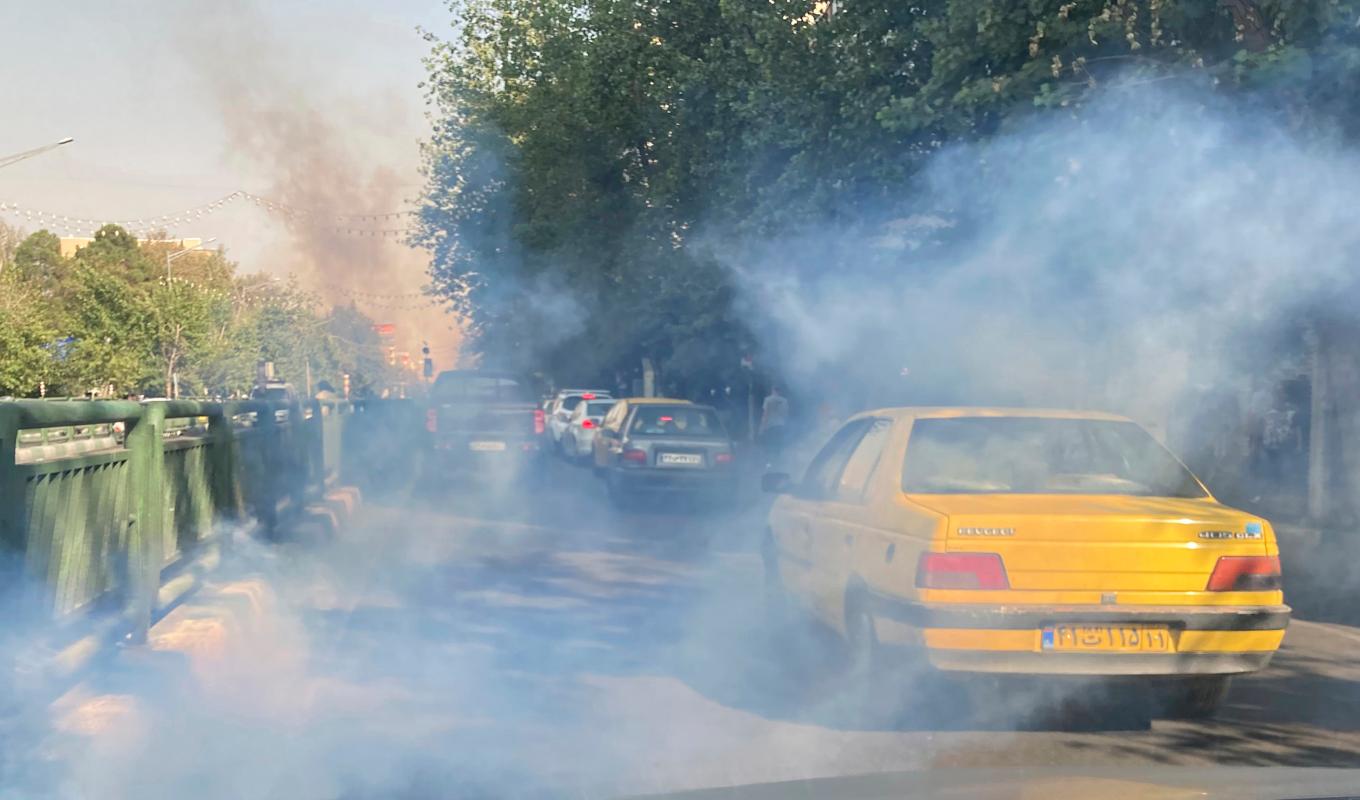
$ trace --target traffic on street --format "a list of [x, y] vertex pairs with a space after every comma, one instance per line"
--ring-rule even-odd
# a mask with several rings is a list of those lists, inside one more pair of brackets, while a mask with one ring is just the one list
[[848, 0], [334, 0], [328, 3], [68, 0], [6, 14], [0, 140], [0, 800], [340, 800], [454, 798], [997, 798], [1360, 798], [1360, 44], [1360, 0], [953, 0], [879, 4]]

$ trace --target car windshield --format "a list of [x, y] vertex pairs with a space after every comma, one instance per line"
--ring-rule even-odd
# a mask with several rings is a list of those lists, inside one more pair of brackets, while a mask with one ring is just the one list
[[628, 432], [635, 435], [650, 435], [676, 437], [712, 437], [724, 435], [721, 424], [713, 410], [705, 408], [680, 406], [643, 406], [638, 408]]
[[599, 418], [604, 416], [614, 405], [613, 401], [604, 402], [591, 401], [588, 405], [584, 415], [593, 418]]
[[1106, 494], [1175, 497], [1205, 497], [1205, 491], [1186, 468], [1144, 430], [1132, 422], [1059, 418], [993, 417], [966, 417], [939, 419], [917, 419], [912, 427], [902, 472], [902, 491], [913, 493], [987, 494], [998, 493], [1033, 494]]

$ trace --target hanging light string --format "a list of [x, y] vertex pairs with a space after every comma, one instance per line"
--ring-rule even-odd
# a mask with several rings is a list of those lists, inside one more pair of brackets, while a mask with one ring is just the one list
[[46, 227], [56, 227], [68, 232], [96, 230], [106, 224], [115, 224], [140, 233], [196, 221], [238, 201], [248, 202], [290, 223], [306, 225], [340, 235], [374, 238], [401, 238], [413, 230], [409, 227], [361, 227], [362, 223], [376, 223], [407, 218], [419, 213], [413, 210], [363, 214], [319, 212], [300, 209], [239, 189], [205, 204], [166, 214], [126, 219], [99, 219], [70, 215], [31, 208], [17, 202], [0, 200], [0, 214], [7, 215]]

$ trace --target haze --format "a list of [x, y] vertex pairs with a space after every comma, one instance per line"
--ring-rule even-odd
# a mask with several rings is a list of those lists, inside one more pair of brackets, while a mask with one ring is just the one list
[[[330, 215], [380, 213], [405, 209], [419, 192], [418, 143], [425, 133], [420, 60], [426, 49], [417, 27], [440, 31], [448, 26], [449, 12], [437, 0], [235, 3], [144, 1], [116, 5], [78, 0], [66, 3], [17, 3], [6, 11], [7, 40], [0, 49], [0, 70], [9, 77], [0, 92], [7, 113], [0, 129], [0, 153], [9, 155], [73, 135], [75, 143], [6, 169], [0, 177], [0, 202], [71, 217], [117, 219], [173, 215], [241, 190]], [[446, 366], [454, 356], [457, 338], [448, 316], [406, 296], [419, 292], [424, 282], [425, 256], [399, 244], [396, 234], [383, 238], [342, 231], [404, 228], [404, 221], [356, 220], [321, 231], [291, 231], [280, 214], [236, 200], [201, 218], [166, 225], [172, 236], [216, 238], [245, 272], [293, 273], [332, 303], [357, 302], [372, 318], [399, 323], [399, 347], [413, 347], [427, 337]], [[6, 211], [0, 218], [29, 232], [43, 226], [36, 219]], [[76, 226], [61, 234], [90, 235]]]

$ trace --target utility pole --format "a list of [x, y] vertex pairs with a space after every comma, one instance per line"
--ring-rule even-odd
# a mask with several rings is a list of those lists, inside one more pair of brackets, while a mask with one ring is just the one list
[[166, 253], [166, 279], [168, 283], [172, 277], [171, 263], [179, 258], [194, 251], [199, 250], [217, 240], [215, 236], [193, 246], [176, 251]]

